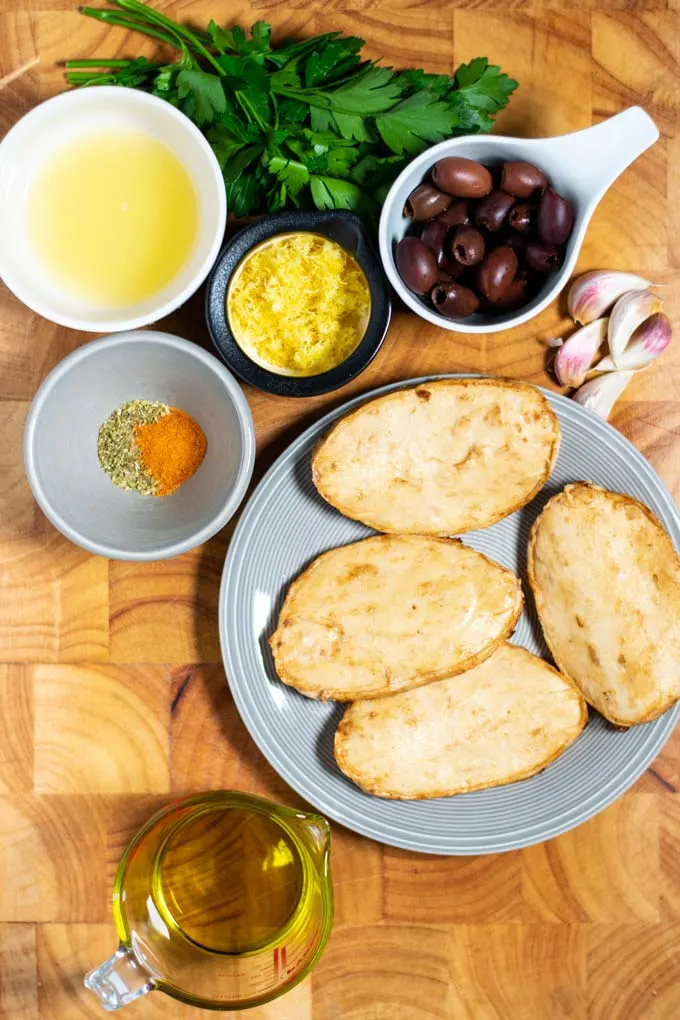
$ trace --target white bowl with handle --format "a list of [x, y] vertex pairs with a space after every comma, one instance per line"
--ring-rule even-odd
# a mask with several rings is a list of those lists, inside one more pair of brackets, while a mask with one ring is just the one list
[[[217, 158], [203, 135], [192, 121], [168, 102], [134, 89], [111, 86], [95, 86], [66, 92], [44, 102], [29, 112], [10, 130], [0, 144], [0, 278], [23, 303], [47, 319], [67, 327], [92, 332], [111, 332], [131, 329], [153, 323], [178, 308], [196, 291], [208, 274], [223, 243], [227, 212], [224, 180]], [[127, 308], [101, 308], [67, 291], [48, 273], [31, 241], [29, 225], [29, 201], [32, 184], [50, 157], [70, 142], [107, 129], [141, 131], [164, 144], [176, 156], [192, 183], [198, 204], [198, 227], [196, 239], [182, 269], [163, 289]]]
[[[658, 139], [659, 132], [654, 122], [641, 107], [632, 107], [600, 124], [575, 133], [545, 139], [529, 139], [492, 135], [468, 136], [446, 140], [428, 149], [412, 161], [402, 172], [391, 187], [383, 206], [379, 229], [379, 246], [384, 269], [394, 289], [406, 305], [420, 317], [447, 330], [468, 333], [492, 333], [522, 324], [537, 315], [554, 300], [566, 285], [574, 269], [589, 222], [598, 203], [616, 178], [640, 155]], [[394, 255], [396, 246], [413, 222], [403, 214], [406, 200], [438, 160], [452, 156], [464, 157], [491, 165], [511, 161], [527, 161], [543, 170], [556, 191], [571, 202], [574, 210], [574, 225], [560, 269], [547, 275], [544, 285], [536, 296], [518, 310], [495, 316], [477, 313], [464, 319], [447, 318], [436, 311], [404, 284], [397, 270]]]

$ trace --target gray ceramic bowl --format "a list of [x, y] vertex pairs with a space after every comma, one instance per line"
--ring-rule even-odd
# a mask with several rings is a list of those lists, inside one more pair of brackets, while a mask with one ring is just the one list
[[[206, 541], [228, 522], [244, 497], [252, 472], [255, 452], [255, 436], [250, 410], [240, 386], [219, 360], [191, 342], [157, 331], [134, 331], [106, 337], [83, 346], [62, 361], [43, 382], [34, 399], [26, 423], [24, 449], [27, 477], [36, 500], [50, 521], [72, 542], [94, 553], [121, 560], [155, 560], [173, 557]], [[97, 438], [100, 425], [120, 404], [139, 398], [164, 401], [193, 415], [207, 436], [207, 454], [195, 475], [173, 494], [164, 498], [145, 497], [115, 487], [98, 463]]]

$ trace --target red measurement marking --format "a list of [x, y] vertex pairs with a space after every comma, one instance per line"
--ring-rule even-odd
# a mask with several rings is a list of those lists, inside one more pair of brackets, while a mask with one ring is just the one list
[[279, 951], [278, 947], [273, 950], [273, 958], [274, 974], [275, 980], [278, 980], [280, 972], [279, 967]]
[[287, 971], [287, 949], [285, 946], [281, 948], [281, 965], [283, 969]]

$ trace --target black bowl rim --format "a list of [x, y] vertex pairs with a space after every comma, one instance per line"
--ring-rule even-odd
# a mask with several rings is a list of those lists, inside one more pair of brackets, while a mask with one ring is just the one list
[[[369, 231], [359, 216], [348, 210], [290, 211], [270, 215], [244, 227], [233, 236], [222, 249], [209, 276], [206, 289], [205, 310], [207, 326], [212, 342], [222, 359], [239, 378], [260, 390], [282, 396], [301, 397], [320, 395], [345, 386], [366, 368], [378, 353], [386, 335], [391, 317], [390, 287]], [[319, 233], [341, 244], [341, 239], [332, 235], [333, 223], [347, 224], [354, 228], [358, 241], [356, 250], [351, 252], [365, 273], [371, 294], [371, 311], [368, 324], [361, 342], [345, 361], [329, 371], [312, 376], [284, 376], [270, 371], [251, 360], [238, 344], [229, 326], [226, 311], [226, 295], [230, 280], [237, 267], [252, 248], [264, 241], [279, 234], [301, 231]]]

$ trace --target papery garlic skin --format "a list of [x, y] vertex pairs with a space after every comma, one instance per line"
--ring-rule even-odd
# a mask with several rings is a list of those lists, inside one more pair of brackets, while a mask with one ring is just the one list
[[634, 274], [604, 270], [599, 270], [586, 273], [573, 282], [568, 295], [568, 310], [571, 317], [578, 323], [585, 325], [604, 315], [622, 295], [629, 291], [644, 290], [651, 286], [650, 282], [643, 278]]
[[558, 349], [553, 362], [553, 368], [557, 379], [560, 385], [578, 387], [583, 383], [600, 347], [607, 337], [608, 325], [608, 319], [605, 317], [594, 321], [579, 329], [566, 340]]
[[587, 382], [577, 390], [573, 397], [575, 401], [607, 421], [616, 402], [630, 382], [634, 374], [632, 370], [628, 371], [613, 371], [600, 376]]
[[668, 347], [672, 338], [672, 327], [669, 319], [663, 312], [657, 312], [652, 315], [638, 327], [623, 352], [619, 356], [616, 364], [611, 356], [606, 357], [596, 366], [598, 371], [613, 371], [617, 369], [636, 370], [646, 367]]
[[609, 318], [608, 333], [609, 354], [617, 369], [623, 369], [623, 356], [634, 333], [648, 318], [662, 310], [662, 302], [658, 296], [649, 291], [634, 291], [623, 294], [616, 303]]

